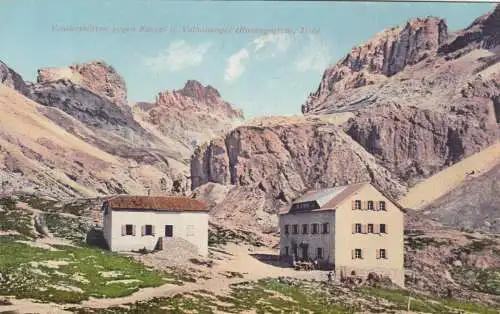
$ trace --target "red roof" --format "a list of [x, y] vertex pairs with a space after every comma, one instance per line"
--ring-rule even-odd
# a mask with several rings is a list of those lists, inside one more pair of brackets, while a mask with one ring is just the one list
[[144, 210], [167, 211], [209, 211], [205, 203], [201, 201], [186, 197], [166, 196], [118, 196], [107, 201], [109, 206], [112, 210]]

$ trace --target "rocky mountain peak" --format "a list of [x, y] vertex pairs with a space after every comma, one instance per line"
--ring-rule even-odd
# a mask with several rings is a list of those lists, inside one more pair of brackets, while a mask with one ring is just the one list
[[38, 70], [37, 82], [41, 84], [54, 82], [61, 79], [67, 79], [74, 83], [83, 87], [101, 96], [118, 105], [123, 107], [127, 106], [127, 90], [125, 81], [121, 75], [111, 66], [101, 60], [97, 60], [81, 64], [74, 64], [67, 67], [58, 67], [42, 68]]
[[185, 112], [208, 112], [220, 114], [226, 117], [231, 118], [243, 119], [243, 114], [241, 110], [236, 109], [229, 103], [223, 100], [219, 92], [213, 87], [209, 85], [206, 86], [195, 80], [188, 80], [183, 88], [178, 90], [169, 90], [159, 93], [155, 100], [156, 107], [167, 107], [170, 109], [176, 108], [182, 110], [188, 110]]
[[448, 35], [446, 22], [442, 19], [434, 17], [423, 17], [409, 20], [405, 27], [392, 27], [377, 34], [370, 40], [365, 43], [355, 47], [341, 61], [325, 70], [321, 83], [316, 92], [312, 94], [302, 107], [303, 113], [308, 113], [324, 102], [327, 97], [338, 92], [374, 84], [400, 72], [408, 65], [412, 65], [436, 53], [442, 43], [446, 41]]
[[178, 92], [187, 97], [190, 97], [199, 100], [212, 102], [216, 102], [221, 96], [219, 92], [216, 89], [209, 85], [205, 86], [198, 81], [194, 80], [188, 80], [185, 85], [183, 89], [179, 90]]

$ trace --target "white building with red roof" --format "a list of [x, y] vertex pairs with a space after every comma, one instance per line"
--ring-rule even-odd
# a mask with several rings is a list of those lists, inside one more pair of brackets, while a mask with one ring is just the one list
[[201, 201], [185, 197], [163, 196], [118, 196], [107, 201], [103, 205], [103, 229], [104, 237], [111, 251], [131, 251], [144, 249], [151, 250], [161, 247], [163, 242], [175, 237], [184, 239], [197, 246], [200, 255], [206, 256], [208, 252], [208, 210], [206, 204]]

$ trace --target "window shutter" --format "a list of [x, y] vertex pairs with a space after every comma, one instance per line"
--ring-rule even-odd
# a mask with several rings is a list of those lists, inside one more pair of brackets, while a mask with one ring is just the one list
[[351, 251], [352, 259], [355, 259], [355, 251], [353, 248]]
[[141, 226], [141, 236], [144, 236], [145, 234], [145, 225]]
[[356, 233], [356, 224], [352, 224], [352, 232], [353, 234]]
[[366, 224], [362, 224], [361, 227], [361, 232], [365, 234], [366, 232], [367, 234], [367, 225]]
[[126, 225], [122, 225], [121, 228], [121, 234], [122, 236], [126, 235]]
[[388, 259], [388, 251], [389, 250], [385, 249], [385, 259]]
[[379, 234], [380, 232], [380, 224], [374, 224], [374, 233]]
[[135, 236], [136, 234], [136, 227], [134, 224], [132, 227], [133, 231], [132, 229], [132, 235]]
[[352, 200], [352, 210], [355, 210], [355, 200]]
[[380, 249], [377, 249], [376, 252], [376, 258], [379, 259], [380, 257]]
[[385, 228], [385, 233], [388, 234], [388, 226], [386, 223]]
[[155, 225], [152, 225], [152, 235], [155, 235]]

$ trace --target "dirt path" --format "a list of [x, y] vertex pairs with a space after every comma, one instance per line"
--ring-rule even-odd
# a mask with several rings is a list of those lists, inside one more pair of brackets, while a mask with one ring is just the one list
[[[264, 278], [285, 276], [306, 279], [326, 280], [326, 272], [322, 271], [318, 271], [298, 272], [290, 268], [284, 268], [264, 263], [251, 256], [247, 246], [234, 245], [230, 244], [225, 249], [230, 253], [234, 255], [229, 259], [217, 264], [213, 268], [213, 278], [206, 280], [198, 279], [197, 283], [188, 283], [182, 286], [176, 286], [169, 284], [154, 288], [146, 288], [126, 297], [110, 299], [91, 299], [82, 303], [81, 307], [102, 308], [115, 306], [127, 303], [132, 303], [157, 297], [166, 297], [173, 296], [180, 293], [192, 292], [198, 290], [204, 290], [209, 291], [215, 294], [224, 294], [230, 291], [230, 285], [248, 281], [252, 281]], [[227, 278], [221, 273], [234, 272], [243, 275], [244, 277]], [[269, 250], [250, 253], [265, 253], [269, 254], [276, 252]]]
[[[212, 278], [206, 280], [200, 279], [195, 283], [187, 283], [182, 286], [167, 284], [153, 288], [145, 288], [128, 296], [119, 298], [101, 299], [92, 298], [77, 305], [42, 304], [33, 302], [29, 300], [10, 300], [14, 304], [10, 306], [1, 306], [0, 311], [17, 311], [20, 313], [39, 313], [41, 314], [70, 313], [62, 309], [69, 307], [107, 308], [149, 299], [156, 297], [168, 297], [198, 290], [204, 290], [209, 291], [215, 294], [225, 294], [230, 292], [230, 285], [248, 281], [252, 281], [264, 278], [285, 276], [304, 279], [326, 280], [326, 272], [320, 271], [297, 272], [290, 268], [280, 267], [261, 262], [250, 254], [271, 254], [277, 252], [267, 249], [251, 252], [250, 253], [247, 246], [230, 244], [223, 249], [233, 255], [228, 259], [217, 263], [213, 266], [212, 273]], [[223, 274], [228, 272], [234, 272], [243, 275], [243, 277], [227, 278]]]

